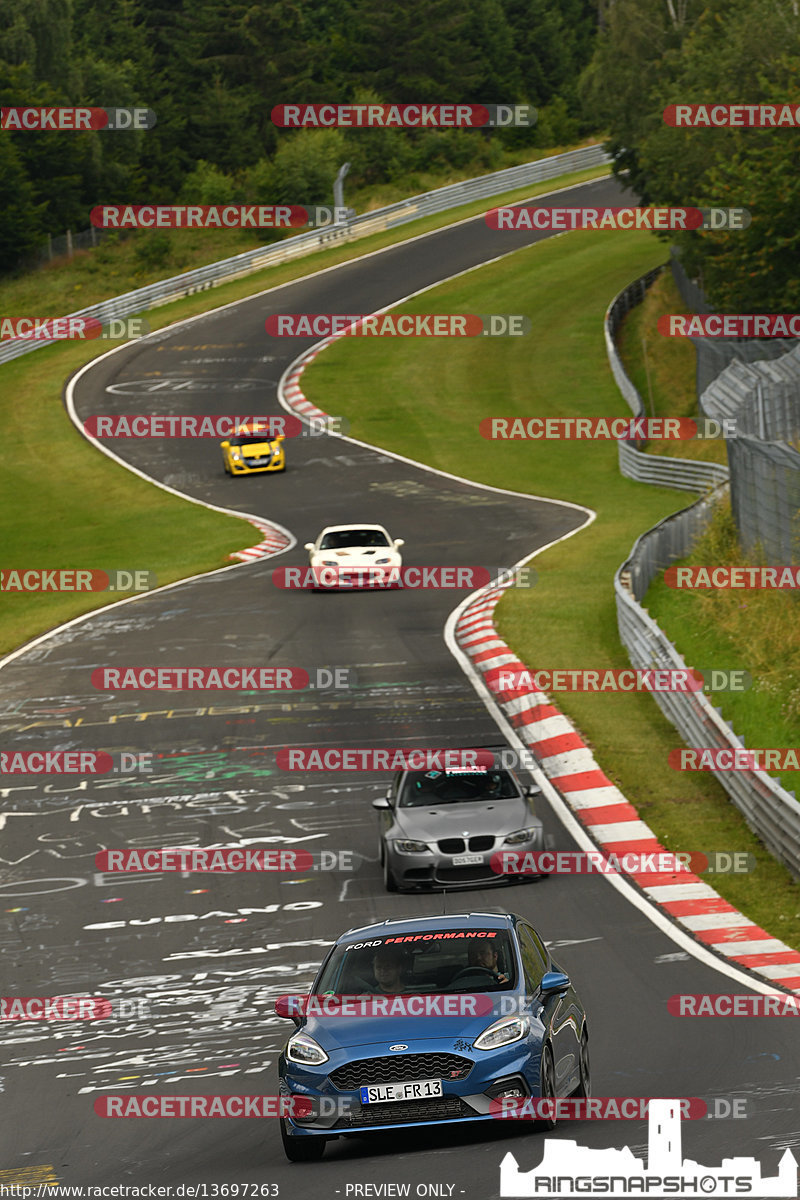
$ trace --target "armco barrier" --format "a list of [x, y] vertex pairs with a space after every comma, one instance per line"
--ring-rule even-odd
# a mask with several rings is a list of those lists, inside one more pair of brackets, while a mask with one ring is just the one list
[[[159, 281], [68, 315], [74, 317], [94, 317], [104, 323], [112, 319], [130, 316], [303, 255], [319, 248], [347, 242], [474, 201], [551, 179], [560, 175], [611, 162], [611, 157], [597, 144], [439, 188], [356, 217], [343, 224], [308, 231], [267, 247], [255, 249], [165, 280]], [[0, 344], [0, 363], [53, 343], [42, 340], [34, 342], [8, 341]]]
[[[638, 538], [627, 561], [616, 572], [614, 582], [619, 633], [634, 667], [687, 669], [685, 662], [641, 604], [656, 573], [688, 554], [696, 538], [707, 525], [712, 506], [722, 491], [727, 467], [645, 455], [620, 442], [620, 469], [643, 482], [666, 482], [673, 487], [689, 487], [689, 467], [705, 468], [695, 478], [720, 485], [714, 492], [659, 523]], [[795, 796], [764, 772], [759, 770], [713, 772], [751, 828], [777, 859], [800, 878], [800, 807]], [[703, 693], [653, 693], [653, 699], [690, 747], [743, 748], [743, 743]], [[658, 272], [651, 272], [615, 298], [606, 315], [606, 339], [612, 370], [623, 394], [637, 416], [642, 414], [641, 398], [624, 371], [610, 331], [618, 326], [619, 315], [632, 307], [631, 298], [642, 295]], [[642, 460], [658, 465], [639, 470]], [[662, 468], [675, 463], [664, 475]]]
[[[634, 443], [620, 440], [618, 444], [618, 465], [623, 476], [641, 482], [696, 492], [717, 486], [728, 479], [728, 468], [721, 464], [646, 454], [639, 451]], [[604, 331], [608, 361], [617, 384], [635, 417], [647, 416], [640, 394], [624, 370], [616, 345], [616, 334], [621, 321], [629, 311], [643, 300], [647, 290], [665, 268], [661, 265], [637, 279], [616, 296], [607, 309], [604, 320]]]

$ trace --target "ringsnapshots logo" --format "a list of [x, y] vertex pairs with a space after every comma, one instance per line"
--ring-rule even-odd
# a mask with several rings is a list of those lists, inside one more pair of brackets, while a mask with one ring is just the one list
[[104, 323], [93, 317], [70, 316], [61, 318], [29, 317], [0, 317], [0, 341], [47, 341], [70, 340], [133, 340], [146, 336], [150, 331], [149, 323], [143, 318], [113, 318]]
[[53, 592], [128, 592], [141, 593], [157, 587], [155, 572], [144, 570], [103, 570], [94, 568], [80, 569], [2, 568], [0, 572], [0, 592], [6, 593]]
[[346, 434], [350, 429], [346, 418], [336, 417], [309, 418], [304, 420], [292, 415], [172, 414], [141, 414], [96, 414], [83, 421], [83, 429], [87, 435], [97, 438], [210, 438], [224, 440], [247, 439], [248, 443], [269, 442], [284, 438], [325, 436], [330, 433]]
[[454, 103], [442, 104], [418, 102], [399, 104], [356, 104], [306, 103], [282, 104], [272, 108], [271, 121], [280, 128], [297, 129], [307, 128], [448, 129], [532, 128], [536, 124], [537, 110], [530, 104], [492, 104]]
[[355, 686], [357, 682], [355, 669], [347, 667], [317, 667], [310, 671], [303, 668], [280, 668], [229, 666], [195, 668], [183, 667], [144, 666], [140, 667], [98, 667], [93, 670], [90, 677], [91, 687], [101, 691], [213, 691], [217, 690], [248, 691], [344, 690]]
[[0, 111], [0, 130], [11, 131], [84, 131], [93, 130], [126, 131], [152, 129], [156, 123], [156, 113], [148, 108], [49, 107], [2, 107]]
[[308, 566], [274, 568], [271, 573], [271, 580], [274, 586], [284, 590], [318, 591], [347, 589], [464, 590], [472, 591], [485, 586], [530, 588], [536, 585], [538, 575], [534, 568], [525, 566], [513, 568], [472, 566], [412, 566], [380, 565], [379, 561], [362, 564], [346, 563], [335, 558]]
[[530, 318], [522, 314], [393, 314], [294, 314], [285, 313], [270, 315], [265, 322], [266, 333], [273, 337], [353, 337], [357, 338], [380, 337], [431, 337], [435, 338], [516, 337], [529, 335], [532, 327]]
[[582, 1197], [587, 1195], [656, 1197], [675, 1196], [685, 1197], [742, 1195], [773, 1198], [797, 1196], [797, 1163], [790, 1149], [786, 1149], [780, 1159], [777, 1175], [769, 1177], [762, 1174], [761, 1165], [755, 1158], [725, 1157], [720, 1167], [707, 1167], [682, 1156], [681, 1119], [681, 1099], [652, 1098], [649, 1105], [647, 1163], [635, 1156], [630, 1148], [592, 1148], [579, 1146], [576, 1141], [559, 1138], [546, 1138], [541, 1163], [531, 1171], [521, 1171], [514, 1155], [507, 1152], [500, 1165], [500, 1196], [504, 1198], [539, 1197]]
[[800, 314], [729, 314], [712, 313], [708, 314], [667, 314], [660, 316], [656, 325], [661, 336], [687, 338], [697, 337], [712, 338], [800, 338]]
[[663, 119], [667, 125], [678, 128], [797, 128], [800, 124], [800, 106], [789, 104], [674, 104], [666, 106], [663, 112]]
[[600, 441], [701, 440], [736, 437], [735, 418], [725, 418], [722, 422], [707, 418], [697, 419], [689, 418], [571, 417], [518, 417], [487, 417], [481, 420], [478, 427], [480, 436], [488, 440], [596, 440]]
[[750, 226], [751, 216], [748, 210], [741, 208], [710, 208], [688, 207], [662, 208], [632, 207], [610, 207], [606, 208], [523, 206], [519, 207], [501, 207], [489, 210], [485, 215], [485, 222], [490, 229], [501, 231], [519, 231], [632, 230], [669, 231], [692, 230], [719, 231], [743, 230]]
[[664, 581], [667, 586], [678, 589], [729, 589], [760, 590], [764, 589], [795, 590], [800, 588], [800, 566], [792, 565], [770, 566], [699, 566], [683, 567], [672, 565], [664, 570]]

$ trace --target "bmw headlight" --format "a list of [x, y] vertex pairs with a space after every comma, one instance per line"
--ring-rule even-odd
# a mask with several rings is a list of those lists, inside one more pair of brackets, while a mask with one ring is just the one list
[[328, 1060], [328, 1056], [315, 1040], [303, 1031], [297, 1031], [287, 1042], [286, 1055], [289, 1060], [296, 1063], [306, 1065], [319, 1065]]
[[398, 850], [404, 853], [426, 853], [430, 852], [427, 844], [423, 842], [410, 840], [395, 840], [394, 845]]
[[504, 844], [513, 845], [530, 841], [534, 839], [538, 832], [538, 827], [530, 827], [515, 832], [507, 836], [504, 840]]
[[525, 1016], [506, 1016], [489, 1025], [478, 1037], [473, 1044], [474, 1049], [485, 1050], [493, 1050], [515, 1042], [527, 1036], [530, 1028], [529, 1018]]

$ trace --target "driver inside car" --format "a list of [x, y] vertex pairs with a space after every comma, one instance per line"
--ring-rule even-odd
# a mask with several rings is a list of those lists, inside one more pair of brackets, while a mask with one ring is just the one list
[[401, 948], [383, 944], [375, 953], [372, 962], [372, 968], [377, 984], [377, 992], [383, 994], [396, 994], [405, 991], [405, 979], [406, 957]]
[[509, 982], [509, 977], [499, 969], [498, 954], [497, 948], [491, 942], [480, 941], [471, 943], [468, 948], [468, 959], [469, 965], [491, 971], [495, 984], [505, 984]]

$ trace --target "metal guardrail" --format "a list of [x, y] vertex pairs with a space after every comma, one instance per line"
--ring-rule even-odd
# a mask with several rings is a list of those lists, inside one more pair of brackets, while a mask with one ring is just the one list
[[[657, 624], [639, 603], [657, 572], [672, 561], [687, 554], [695, 537], [705, 525], [714, 496], [701, 499], [689, 508], [667, 518], [641, 536], [634, 545], [630, 557], [615, 573], [614, 584], [620, 637], [634, 667], [686, 669], [687, 664]], [[736, 770], [713, 773], [754, 832], [777, 859], [785, 864], [796, 876], [800, 876], [800, 806], [795, 796], [762, 770]], [[685, 693], [652, 692], [652, 698], [690, 747], [744, 748], [744, 743], [703, 693], [698, 691]]]
[[[72, 317], [93, 317], [103, 322], [133, 315], [303, 255], [319, 248], [347, 242], [468, 203], [576, 171], [611, 162], [611, 157], [597, 144], [439, 188], [356, 217], [342, 224], [308, 231], [267, 247], [258, 248], [143, 287], [68, 315]], [[0, 364], [53, 342], [42, 340], [37, 342], [8, 341], [0, 345]]]
[[[696, 492], [719, 486], [728, 479], [728, 468], [721, 464], [646, 454], [638, 450], [633, 442], [619, 440], [618, 445], [618, 465], [623, 476], [641, 482]], [[646, 292], [665, 267], [660, 265], [634, 281], [617, 295], [607, 309], [604, 320], [604, 333], [608, 360], [617, 385], [635, 417], [644, 417], [646, 413], [642, 397], [624, 369], [616, 344], [616, 334], [624, 316], [644, 299]]]
[[[727, 467], [662, 458], [658, 464], [680, 464], [681, 477], [667, 473], [670, 487], [689, 485], [688, 466], [702, 467], [709, 483], [716, 474], [718, 487], [693, 505], [664, 519], [637, 539], [629, 557], [615, 573], [614, 584], [619, 634], [634, 667], [687, 669], [687, 664], [641, 603], [658, 572], [689, 553], [696, 538], [707, 525], [713, 504], [726, 490]], [[796, 796], [761, 770], [712, 771], [753, 831], [775, 857], [800, 878], [800, 808]], [[699, 750], [704, 747], [743, 749], [744, 743], [702, 692], [674, 693], [652, 692], [652, 698], [688, 745]], [[622, 367], [611, 332], [619, 323], [620, 315], [641, 299], [657, 272], [651, 272], [615, 298], [606, 315], [606, 338], [611, 365], [621, 390], [636, 416], [642, 415], [641, 398]], [[642, 454], [626, 444], [620, 442], [620, 465], [624, 475], [637, 468], [643, 458], [652, 463], [655, 457]], [[655, 482], [649, 466], [643, 473], [629, 476], [645, 482]]]

